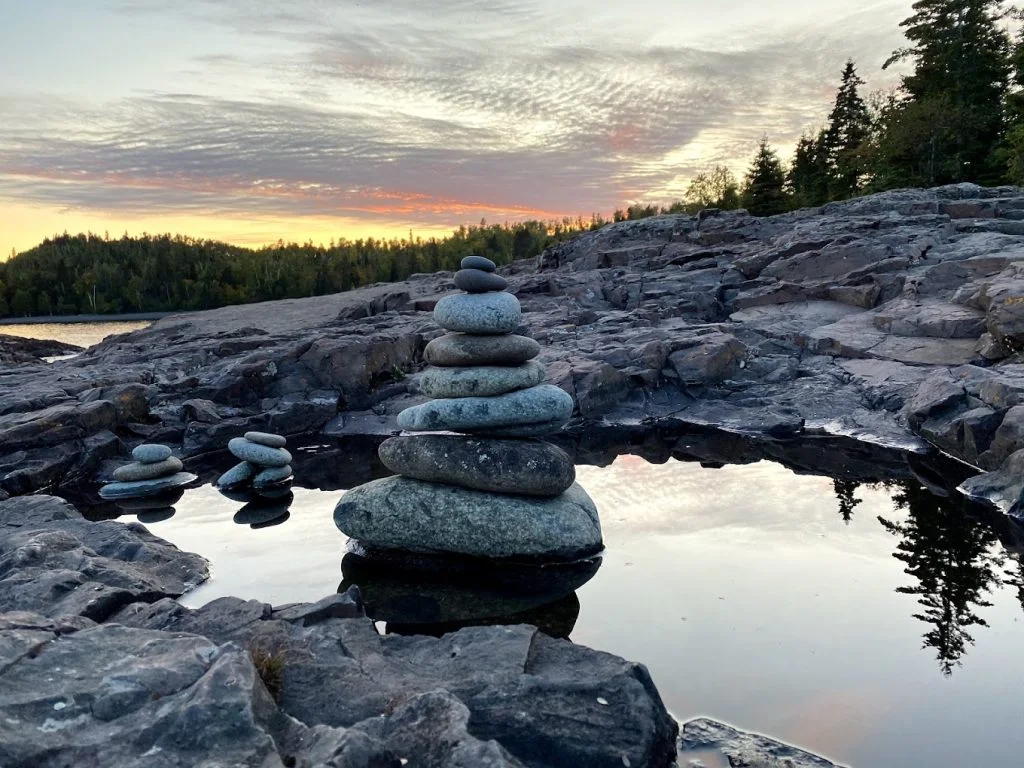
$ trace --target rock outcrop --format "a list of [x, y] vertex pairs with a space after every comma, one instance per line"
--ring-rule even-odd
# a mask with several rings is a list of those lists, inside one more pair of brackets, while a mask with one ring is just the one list
[[[896, 191], [769, 218], [756, 218], [739, 211], [670, 216], [609, 225], [498, 271], [523, 308], [517, 330], [540, 341], [549, 382], [573, 396], [576, 422], [655, 425], [667, 418], [784, 438], [826, 433], [903, 446], [933, 446], [983, 470], [996, 470], [1024, 445], [1020, 439], [1024, 363], [1019, 358], [1024, 288], [1024, 189], [962, 186]], [[441, 274], [329, 296], [236, 307], [166, 318], [143, 331], [111, 338], [69, 361], [0, 370], [0, 489], [14, 495], [76, 480], [143, 440], [173, 443], [184, 458], [225, 448], [229, 439], [249, 429], [299, 433], [388, 435], [397, 429], [396, 413], [421, 402], [420, 373], [426, 361], [457, 361], [463, 352], [455, 341], [425, 349], [441, 333], [428, 313], [455, 289], [454, 276]], [[494, 316], [506, 330], [515, 318], [497, 309]]]

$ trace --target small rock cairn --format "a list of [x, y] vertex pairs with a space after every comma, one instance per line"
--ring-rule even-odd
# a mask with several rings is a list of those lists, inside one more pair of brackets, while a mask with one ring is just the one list
[[431, 366], [419, 379], [422, 392], [436, 399], [400, 412], [397, 424], [408, 432], [448, 433], [405, 435], [388, 439], [378, 448], [381, 461], [397, 475], [347, 491], [334, 512], [337, 527], [365, 547], [493, 558], [512, 558], [547, 562], [572, 560], [599, 552], [603, 543], [596, 506], [576, 482], [572, 459], [558, 447], [535, 438], [559, 431], [571, 417], [574, 400], [560, 388], [543, 384], [546, 369], [536, 360], [541, 348], [535, 340], [514, 333], [521, 323], [521, 306], [489, 259], [473, 256], [465, 258], [453, 281], [465, 293], [447, 296], [437, 303], [433, 319], [449, 333], [428, 343], [423, 356]]
[[231, 439], [228, 444], [229, 451], [241, 462], [220, 476], [216, 483], [217, 487], [223, 490], [236, 490], [247, 487], [259, 491], [275, 489], [287, 484], [291, 481], [293, 474], [291, 466], [292, 456], [285, 448], [287, 442], [284, 436], [250, 430], [243, 437]]
[[182, 461], [172, 455], [172, 451], [168, 446], [156, 444], [143, 444], [136, 447], [131, 454], [135, 462], [117, 468], [113, 473], [114, 481], [103, 486], [100, 491], [100, 496], [105, 499], [128, 499], [149, 497], [182, 487], [196, 480], [198, 476], [183, 471]]

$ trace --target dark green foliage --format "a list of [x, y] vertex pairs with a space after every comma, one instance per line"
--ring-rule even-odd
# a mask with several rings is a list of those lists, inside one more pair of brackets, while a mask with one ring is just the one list
[[[1000, 23], [1006, 14], [999, 0], [919, 0], [913, 4], [913, 14], [901, 23], [910, 46], [896, 51], [885, 66], [900, 61], [913, 61], [915, 72], [903, 78], [904, 101], [895, 108], [905, 114], [889, 115], [886, 130], [881, 133], [882, 159], [910, 162], [908, 177], [929, 185], [965, 181], [985, 183], [999, 180], [1001, 173], [995, 151], [1003, 136], [1005, 102], [1009, 86], [1011, 46], [1009, 36]], [[887, 171], [898, 180], [900, 174]]]
[[861, 191], [866, 181], [867, 169], [863, 152], [871, 131], [871, 120], [866, 103], [860, 95], [859, 88], [865, 84], [857, 73], [854, 61], [849, 59], [844, 69], [840, 86], [825, 134], [818, 140], [825, 155], [828, 175], [828, 197], [833, 200], [846, 199], [854, 196]]
[[797, 145], [793, 162], [787, 176], [787, 183], [793, 198], [793, 204], [795, 208], [818, 206], [829, 201], [830, 178], [829, 157], [825, 131], [821, 130], [816, 137], [802, 136]]
[[741, 198], [744, 206], [751, 214], [758, 216], [769, 216], [789, 211], [790, 201], [785, 189], [786, 177], [777, 154], [769, 145], [767, 137], [763, 137], [760, 143], [758, 151], [746, 176]]
[[457, 269], [462, 257], [479, 253], [501, 264], [538, 255], [545, 247], [606, 223], [596, 214], [592, 219], [461, 227], [446, 239], [342, 241], [325, 246], [280, 243], [255, 250], [213, 241], [166, 235], [109, 239], [90, 234], [57, 236], [0, 264], [0, 315], [27, 316], [35, 314], [97, 314], [208, 309], [226, 305], [334, 293], [377, 282], [401, 280], [415, 273]]

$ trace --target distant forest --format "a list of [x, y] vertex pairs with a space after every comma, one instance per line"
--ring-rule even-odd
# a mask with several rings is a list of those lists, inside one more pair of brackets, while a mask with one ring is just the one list
[[[913, 66], [897, 89], [865, 95], [854, 60], [845, 66], [833, 108], [823, 124], [801, 137], [791, 162], [783, 163], [765, 135], [742, 181], [719, 165], [691, 179], [683, 199], [667, 206], [636, 204], [614, 212], [611, 221], [634, 220], [665, 213], [692, 213], [707, 208], [738, 209], [762, 216], [901, 187], [926, 187], [959, 182], [1024, 184], [1024, 31], [1012, 38], [1009, 27], [1023, 18], [996, 0], [919, 0], [901, 25], [908, 45], [894, 52], [884, 67], [903, 62]], [[325, 245], [282, 243], [253, 250], [215, 241], [168, 235], [114, 238], [91, 234], [61, 235], [0, 263], [0, 316], [95, 314], [208, 309], [226, 305], [340, 292], [376, 282], [401, 280], [415, 273], [454, 269], [464, 255], [481, 254], [501, 264], [540, 253], [547, 246], [609, 223], [596, 213], [590, 218], [461, 227], [447, 238], [338, 241]]]

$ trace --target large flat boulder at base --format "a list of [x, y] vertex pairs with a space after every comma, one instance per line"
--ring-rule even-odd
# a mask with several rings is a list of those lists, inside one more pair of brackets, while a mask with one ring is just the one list
[[390, 477], [360, 486], [347, 492], [334, 510], [334, 522], [343, 533], [370, 546], [419, 552], [459, 554], [480, 557], [550, 560], [572, 560], [594, 554], [603, 548], [601, 529], [596, 507], [584, 489], [576, 483], [560, 496], [548, 499], [508, 496], [398, 477]]

